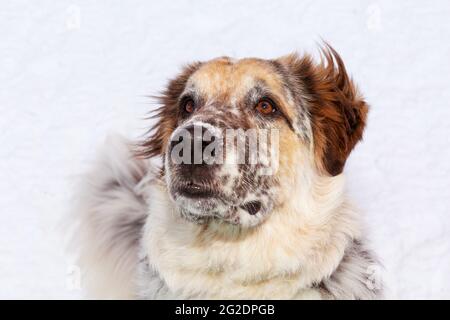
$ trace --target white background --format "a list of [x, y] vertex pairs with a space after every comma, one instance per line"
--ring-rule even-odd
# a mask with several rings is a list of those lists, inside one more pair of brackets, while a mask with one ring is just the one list
[[322, 38], [330, 42], [340, 53], [371, 106], [369, 121], [364, 140], [353, 153], [346, 168], [349, 191], [365, 215], [371, 239], [385, 266], [385, 277], [391, 298], [450, 298], [450, 90], [450, 5], [447, 1], [202, 1], [12, 1], [0, 0], [0, 298], [76, 298], [81, 294], [69, 286], [71, 267], [64, 255], [57, 224], [69, 208], [73, 182], [93, 158], [96, 148], [110, 131], [119, 131], [133, 138], [141, 136], [150, 125], [143, 117], [155, 106], [144, 96], [158, 93], [183, 63], [220, 56], [273, 58], [296, 50], [317, 53], [316, 43]]

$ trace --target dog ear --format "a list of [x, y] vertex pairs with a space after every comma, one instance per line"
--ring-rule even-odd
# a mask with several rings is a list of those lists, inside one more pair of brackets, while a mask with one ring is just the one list
[[142, 142], [137, 153], [140, 156], [147, 158], [163, 155], [170, 136], [177, 126], [179, 111], [178, 101], [185, 88], [187, 82], [191, 75], [199, 68], [201, 64], [199, 61], [185, 66], [179, 75], [175, 78], [169, 81], [167, 87], [160, 95], [155, 97], [160, 105], [157, 109], [153, 111], [149, 119], [155, 119], [156, 122], [150, 129], [148, 133], [149, 137]]
[[368, 110], [368, 106], [347, 73], [343, 61], [336, 51], [326, 43], [321, 49], [321, 62], [316, 64], [309, 55], [300, 57], [295, 54], [283, 57], [278, 60], [294, 75], [296, 85], [306, 104], [310, 115], [314, 141], [315, 156], [319, 169], [333, 176], [340, 174], [350, 153], [358, 141], [361, 140], [366, 121]]

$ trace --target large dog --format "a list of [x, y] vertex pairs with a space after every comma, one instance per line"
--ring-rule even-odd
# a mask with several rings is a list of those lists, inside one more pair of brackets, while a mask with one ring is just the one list
[[[377, 264], [371, 252], [367, 248], [358, 213], [345, 196], [343, 169], [347, 158], [357, 142], [361, 139], [367, 116], [368, 106], [347, 74], [341, 58], [329, 45], [323, 45], [319, 63], [308, 55], [294, 54], [271, 60], [253, 58], [237, 60], [226, 57], [188, 65], [167, 87], [160, 98], [155, 124], [148, 137], [137, 150], [127, 140], [117, 137], [109, 140], [97, 164], [83, 180], [75, 213], [76, 225], [73, 240], [78, 249], [79, 265], [83, 273], [83, 285], [91, 297], [103, 298], [286, 299], [367, 299], [380, 297], [381, 289], [373, 274]], [[161, 168], [155, 168], [149, 158], [162, 158]]]

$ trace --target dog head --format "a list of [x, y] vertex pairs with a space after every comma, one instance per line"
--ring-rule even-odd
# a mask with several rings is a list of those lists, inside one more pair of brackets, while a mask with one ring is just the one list
[[189, 65], [176, 78], [172, 80], [160, 98], [161, 105], [156, 114], [157, 120], [150, 137], [143, 144], [143, 154], [150, 157], [163, 156], [163, 171], [171, 197], [185, 218], [200, 223], [215, 219], [247, 227], [258, 225], [278, 206], [282, 205], [287, 190], [298, 187], [298, 171], [311, 170], [322, 176], [335, 176], [340, 174], [352, 149], [361, 138], [365, 124], [368, 107], [347, 74], [341, 57], [327, 44], [321, 51], [323, 59], [317, 63], [308, 55], [301, 56], [294, 54], [271, 60], [253, 58], [237, 60], [225, 57]]

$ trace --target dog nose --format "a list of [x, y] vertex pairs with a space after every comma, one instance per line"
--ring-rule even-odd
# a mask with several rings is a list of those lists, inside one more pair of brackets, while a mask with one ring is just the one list
[[215, 157], [216, 154], [214, 146], [209, 152], [205, 152], [205, 149], [211, 144], [216, 142], [214, 135], [210, 131], [207, 135], [208, 129], [200, 125], [190, 125], [187, 127], [182, 129], [177, 136], [172, 139], [170, 146], [171, 150], [177, 148], [178, 156], [181, 157], [181, 163], [189, 165], [201, 165], [210, 164], [211, 157]]

